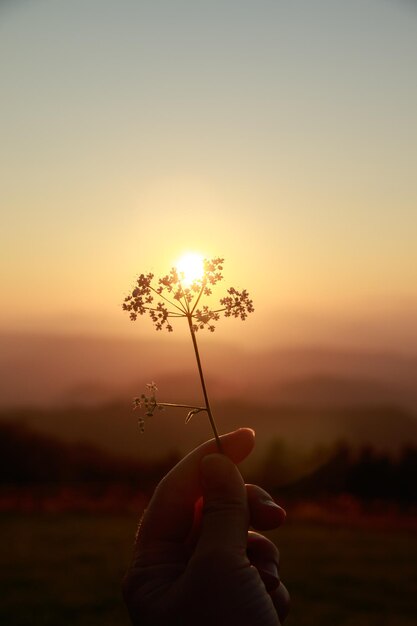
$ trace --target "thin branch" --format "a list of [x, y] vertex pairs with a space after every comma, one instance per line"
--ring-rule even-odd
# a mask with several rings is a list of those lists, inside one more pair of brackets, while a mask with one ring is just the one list
[[[168, 311], [168, 317], [186, 317], [186, 313], [177, 313], [173, 311]], [[162, 312], [158, 309], [153, 308], [144, 306], [143, 309], [148, 311], [152, 311], [158, 313]]]
[[183, 308], [179, 306], [178, 306], [173, 302], [160, 293], [154, 288], [150, 285], [149, 284], [149, 288], [156, 294], [167, 302], [171, 305], [172, 305], [176, 308], [184, 313], [186, 313], [186, 310]]
[[193, 315], [194, 312], [203, 293], [207, 283], [208, 282], [204, 279], [198, 296], [195, 303], [194, 304], [191, 311], [191, 315]]
[[181, 292], [182, 292], [183, 296], [182, 295], [185, 305], [184, 309], [187, 315], [190, 314], [189, 302], [188, 301], [187, 296], [185, 292], [180, 278], [178, 277], [179, 284]]
[[230, 310], [234, 308], [239, 306], [239, 303], [234, 303], [236, 304], [233, 304], [229, 307], [225, 307], [221, 309], [211, 311], [213, 312], [211, 313], [220, 313], [226, 310]]
[[169, 403], [161, 402], [157, 401], [156, 406], [161, 406], [179, 408], [187, 408], [196, 410], [201, 411], [207, 411], [207, 407], [202, 407], [185, 404]]
[[212, 427], [215, 438], [219, 452], [222, 453], [223, 449], [222, 444], [220, 439], [215, 421], [211, 410], [209, 401], [203, 372], [195, 334], [192, 323], [192, 316], [190, 313], [187, 318], [191, 335], [196, 358], [201, 384], [206, 406], [206, 410], [209, 418], [210, 423]]

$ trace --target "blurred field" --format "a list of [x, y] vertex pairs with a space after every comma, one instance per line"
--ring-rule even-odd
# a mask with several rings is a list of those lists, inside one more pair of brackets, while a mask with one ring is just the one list
[[[0, 623], [10, 626], [116, 626], [129, 624], [120, 594], [120, 581], [129, 559], [137, 518], [130, 513], [123, 516], [67, 513], [47, 514], [29, 514], [3, 513], [0, 518], [0, 528], [3, 546], [0, 555], [0, 582], [1, 588]], [[415, 534], [406, 531], [342, 528], [334, 525], [288, 524], [274, 535], [282, 553], [282, 575], [292, 595], [293, 603], [288, 625], [353, 626], [414, 626], [417, 607], [417, 543]]]

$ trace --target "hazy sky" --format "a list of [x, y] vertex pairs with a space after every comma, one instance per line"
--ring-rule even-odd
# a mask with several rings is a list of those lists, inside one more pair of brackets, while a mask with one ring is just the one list
[[244, 329], [249, 341], [339, 340], [417, 348], [417, 3], [411, 0], [112, 0], [3, 0], [0, 4], [0, 176], [2, 296], [0, 327], [20, 329], [37, 328], [131, 331], [118, 306], [137, 272], [165, 272], [182, 252], [189, 249], [226, 257], [226, 283], [247, 287], [255, 299], [257, 312]]

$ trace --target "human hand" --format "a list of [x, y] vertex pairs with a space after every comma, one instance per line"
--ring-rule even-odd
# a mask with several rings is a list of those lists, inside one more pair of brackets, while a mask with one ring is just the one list
[[240, 429], [221, 437], [224, 454], [218, 454], [214, 439], [205, 443], [193, 451], [172, 469], [160, 482], [144, 515], [138, 531], [132, 564], [125, 578], [123, 587], [124, 597], [134, 626], [224, 626], [279, 626], [288, 612], [289, 594], [278, 578], [279, 553], [274, 544], [259, 533], [249, 531], [249, 525], [261, 531], [278, 527], [285, 518], [285, 513], [264, 490], [254, 485], [245, 485], [235, 464], [245, 459], [254, 447], [254, 432], [249, 429]]

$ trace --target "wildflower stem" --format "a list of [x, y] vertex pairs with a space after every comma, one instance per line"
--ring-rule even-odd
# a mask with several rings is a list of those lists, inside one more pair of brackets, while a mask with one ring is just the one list
[[179, 279], [179, 283], [180, 287], [182, 293], [185, 306], [184, 308], [185, 308], [186, 315], [189, 315], [190, 313], [190, 308], [188, 299], [187, 294], [183, 287], [181, 280], [182, 279]]
[[[228, 307], [224, 307], [224, 308], [213, 310], [213, 313], [220, 313], [226, 311]], [[237, 302], [236, 304], [232, 304], [229, 308], [229, 310], [230, 310], [239, 306], [239, 305]]]
[[[177, 313], [174, 311], [168, 311], [168, 317], [183, 317], [185, 316], [184, 313]], [[157, 309], [152, 307], [148, 307], [144, 306], [143, 309], [145, 310], [152, 311], [156, 313], [157, 313], [161, 312]]]
[[178, 408], [185, 408], [194, 409], [200, 411], [207, 411], [206, 407], [203, 407], [185, 404], [171, 403], [161, 402], [157, 402], [157, 406], [171, 407]]
[[219, 452], [223, 452], [222, 446], [215, 421], [212, 413], [209, 401], [203, 372], [197, 343], [194, 330], [193, 328], [192, 315], [188, 313], [187, 318], [191, 335], [196, 358], [203, 393], [205, 402], [205, 406], [215, 438]]
[[150, 285], [149, 286], [149, 287], [157, 296], [162, 298], [163, 299], [168, 303], [178, 309], [182, 314], [187, 311], [181, 306], [176, 305], [175, 303], [170, 300], [160, 293]]
[[191, 313], [192, 314], [193, 314], [195, 310], [204, 291], [206, 284], [206, 280], [203, 280], [200, 291], [196, 300], [192, 308]]

